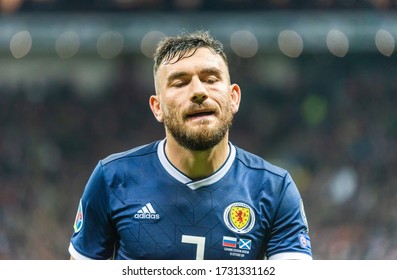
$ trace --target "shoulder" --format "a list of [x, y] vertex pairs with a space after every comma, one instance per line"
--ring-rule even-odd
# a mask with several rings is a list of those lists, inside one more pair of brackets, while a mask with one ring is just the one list
[[147, 155], [154, 154], [157, 152], [157, 148], [159, 141], [144, 145], [133, 148], [129, 150], [117, 153], [112, 154], [108, 156], [100, 161], [102, 166], [106, 166], [110, 164], [117, 164], [117, 163], [127, 159], [139, 158]]
[[284, 169], [269, 162], [263, 158], [259, 156], [240, 148], [235, 146], [236, 148], [236, 160], [237, 160], [247, 168], [253, 170], [263, 171], [275, 177], [284, 178], [288, 175], [288, 171]]

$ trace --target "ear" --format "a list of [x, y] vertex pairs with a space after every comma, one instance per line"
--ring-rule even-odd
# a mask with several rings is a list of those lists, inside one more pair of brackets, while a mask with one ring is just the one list
[[159, 97], [156, 95], [152, 95], [151, 97], [150, 95], [149, 104], [151, 109], [154, 116], [157, 120], [159, 122], [163, 122], [162, 110], [161, 109]]
[[239, 109], [239, 107], [241, 99], [241, 91], [240, 87], [236, 84], [231, 84], [230, 86], [231, 104], [233, 114], [237, 113], [237, 112]]

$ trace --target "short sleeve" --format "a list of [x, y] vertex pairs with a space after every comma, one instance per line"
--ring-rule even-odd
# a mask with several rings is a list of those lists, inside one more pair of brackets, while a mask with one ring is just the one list
[[112, 257], [114, 251], [115, 237], [114, 230], [110, 219], [109, 208], [108, 189], [104, 177], [101, 163], [99, 162], [90, 177], [86, 185], [80, 201], [74, 225], [74, 231], [70, 240], [69, 253], [76, 259], [108, 259]]
[[267, 249], [266, 257], [269, 259], [312, 259], [311, 244], [309, 234], [309, 229], [306, 217], [302, 199], [298, 190], [290, 175], [287, 173], [284, 181], [278, 209], [276, 213], [272, 228], [271, 234]]

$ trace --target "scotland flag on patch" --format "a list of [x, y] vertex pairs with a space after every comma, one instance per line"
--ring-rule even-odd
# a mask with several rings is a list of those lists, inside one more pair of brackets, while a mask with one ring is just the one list
[[249, 239], [240, 239], [239, 242], [239, 249], [244, 249], [249, 250], [251, 249], [252, 241]]

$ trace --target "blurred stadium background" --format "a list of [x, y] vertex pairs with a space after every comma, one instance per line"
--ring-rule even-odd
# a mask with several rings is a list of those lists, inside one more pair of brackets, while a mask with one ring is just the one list
[[229, 55], [232, 80], [241, 85], [243, 96], [241, 108], [232, 131], [232, 142], [290, 170], [303, 196], [310, 225], [314, 259], [397, 259], [397, 92], [397, 66], [395, 52], [395, 39], [397, 35], [396, 0], [307, 0], [303, 1], [283, 0], [91, 0], [0, 0], [0, 259], [69, 259], [67, 250], [78, 202], [87, 179], [98, 160], [112, 153], [128, 149], [163, 137], [163, 129], [153, 118], [148, 105], [148, 96], [154, 93], [151, 56], [156, 42], [161, 36], [199, 29], [209, 30], [224, 43]]

